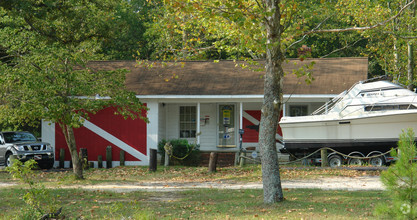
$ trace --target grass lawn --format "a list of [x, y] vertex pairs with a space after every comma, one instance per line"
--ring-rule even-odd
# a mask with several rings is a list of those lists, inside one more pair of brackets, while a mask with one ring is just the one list
[[[374, 205], [389, 202], [382, 191], [326, 191], [314, 189], [284, 189], [285, 201], [271, 205], [263, 204], [263, 190], [230, 190], [204, 189], [181, 191], [157, 192], [145, 192], [141, 191], [120, 193], [97, 190], [65, 189], [64, 186], [78, 184], [128, 183], [152, 181], [208, 181], [223, 180], [239, 182], [255, 182], [260, 181], [261, 170], [259, 166], [247, 166], [243, 168], [236, 167], [222, 168], [216, 173], [208, 173], [205, 167], [171, 167], [167, 168], [159, 167], [157, 172], [149, 173], [146, 167], [118, 167], [110, 169], [91, 169], [85, 172], [86, 180], [81, 181], [71, 179], [71, 171], [47, 172], [36, 170], [32, 179], [38, 180], [47, 187], [51, 197], [56, 199], [48, 206], [62, 207], [62, 215], [67, 219], [322, 219], [379, 219], [373, 215]], [[0, 189], [1, 204], [0, 209], [0, 219], [22, 219], [28, 207], [22, 199], [27, 189], [26, 185], [19, 184], [14, 186]], [[287, 169], [283, 168], [280, 173], [283, 180], [288, 179], [320, 178], [326, 176], [347, 176], [378, 175], [380, 171], [359, 171], [344, 169], [330, 169], [308, 168]], [[6, 172], [0, 171], [0, 182], [19, 183]]]

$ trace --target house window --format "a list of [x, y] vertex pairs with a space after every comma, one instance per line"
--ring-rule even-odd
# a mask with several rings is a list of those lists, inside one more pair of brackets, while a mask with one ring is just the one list
[[290, 116], [306, 116], [308, 113], [308, 106], [306, 105], [292, 105], [288, 108], [290, 108]]
[[197, 128], [196, 121], [196, 106], [181, 106], [180, 109], [180, 138], [195, 138], [196, 136], [196, 126]]

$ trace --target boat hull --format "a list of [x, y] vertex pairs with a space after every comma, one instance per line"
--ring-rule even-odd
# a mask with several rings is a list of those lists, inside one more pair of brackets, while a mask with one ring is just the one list
[[375, 115], [368, 114], [361, 117], [330, 120], [314, 120], [314, 116], [308, 120], [301, 122], [284, 122], [280, 123], [283, 134], [286, 150], [293, 150], [302, 151], [308, 149], [312, 149], [324, 147], [335, 148], [343, 148], [346, 152], [359, 149], [365, 152], [374, 150], [383, 151], [388, 150], [396, 146], [397, 141], [400, 134], [407, 129], [410, 128], [417, 132], [417, 110], [409, 111], [401, 111], [401, 114], [394, 112]]

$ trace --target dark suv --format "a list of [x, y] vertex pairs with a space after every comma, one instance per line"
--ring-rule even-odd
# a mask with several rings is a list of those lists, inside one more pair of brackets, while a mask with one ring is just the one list
[[11, 162], [10, 155], [16, 155], [18, 160], [23, 162], [28, 160], [33, 159], [37, 162], [39, 167], [43, 169], [49, 169], [53, 167], [54, 163], [54, 150], [50, 144], [48, 143], [38, 141], [34, 135], [29, 132], [23, 131], [15, 131], [11, 132], [0, 132], [0, 164], [2, 163], [6, 166], [10, 166]]

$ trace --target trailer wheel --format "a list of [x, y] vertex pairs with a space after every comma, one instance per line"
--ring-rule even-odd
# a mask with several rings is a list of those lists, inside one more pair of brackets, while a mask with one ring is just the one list
[[330, 168], [331, 167], [338, 167], [342, 165], [343, 161], [342, 162], [342, 157], [338, 155], [333, 155], [331, 156], [330, 156], [328, 160]]
[[369, 160], [369, 164], [373, 166], [380, 167], [384, 165], [385, 163], [384, 158], [380, 157], [374, 157], [376, 158], [372, 158]]
[[350, 158], [348, 162], [349, 165], [361, 166], [362, 164], [362, 160], [357, 158]]

